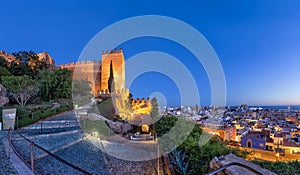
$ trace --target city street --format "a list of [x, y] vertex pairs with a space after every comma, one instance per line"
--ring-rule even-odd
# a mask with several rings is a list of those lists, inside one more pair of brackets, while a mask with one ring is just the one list
[[274, 162], [279, 161], [287, 161], [300, 160], [300, 155], [296, 154], [286, 154], [283, 156], [280, 155], [278, 156], [277, 157], [275, 152], [262, 150], [250, 148], [236, 147], [232, 147], [235, 148], [239, 148], [240, 150], [244, 150], [250, 153], [250, 154], [247, 155], [246, 160], [252, 160], [256, 159], [257, 160], [270, 161]]

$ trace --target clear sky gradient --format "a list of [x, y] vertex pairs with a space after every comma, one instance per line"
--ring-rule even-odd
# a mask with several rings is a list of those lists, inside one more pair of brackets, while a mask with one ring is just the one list
[[[225, 73], [227, 89], [227, 105], [239, 105], [243, 103], [251, 105], [277, 105], [300, 104], [300, 0], [250, 0], [242, 1], [238, 0], [226, 1], [209, 0], [205, 2], [196, 0], [190, 1], [141, 0], [137, 1], [129, 0], [124, 1], [80, 0], [35, 0], [10, 0], [1, 2], [0, 49], [9, 52], [14, 52], [22, 50], [32, 50], [36, 52], [47, 51], [55, 60], [59, 64], [76, 61], [84, 47], [92, 37], [107, 26], [125, 18], [143, 15], [162, 15], [172, 17], [187, 23], [195, 28], [205, 36], [217, 53], [222, 64]], [[161, 51], [172, 55], [179, 59], [192, 73], [198, 86], [202, 105], [210, 105], [211, 93], [208, 78], [202, 66], [188, 50], [174, 42], [157, 38], [145, 37], [128, 41], [120, 46], [124, 50], [125, 60], [143, 51]], [[175, 83], [169, 78], [158, 73], [149, 72], [137, 78], [129, 89], [137, 97], [148, 97], [154, 92], [162, 92], [165, 96], [169, 105], [180, 105], [180, 96]], [[100, 58], [102, 50], [99, 50]]]

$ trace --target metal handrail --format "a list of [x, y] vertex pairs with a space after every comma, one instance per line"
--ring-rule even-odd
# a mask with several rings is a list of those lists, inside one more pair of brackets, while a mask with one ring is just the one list
[[[36, 144], [29, 139], [24, 136], [16, 131], [13, 131], [28, 142], [33, 144], [36, 147], [40, 149], [53, 157], [57, 160], [70, 167], [86, 175], [90, 175], [92, 174], [88, 172], [68, 162], [56, 155], [47, 150], [40, 146]], [[10, 147], [12, 147], [14, 151], [21, 160], [30, 168], [30, 167], [20, 155], [19, 156], [16, 150], [12, 144], [12, 140], [10, 138]], [[11, 134], [12, 130], [10, 127], [9, 133], [10, 132], [9, 134]], [[35, 173], [36, 175], [36, 172], [32, 172]]]
[[208, 175], [213, 175], [217, 173], [222, 171], [231, 166], [239, 166], [244, 168], [258, 175], [263, 175], [262, 173], [244, 164], [242, 164], [237, 162], [233, 162], [228, 164], [226, 165], [225, 165], [222, 167], [212, 172], [205, 174]]
[[[37, 175], [37, 173], [34, 169], [33, 171], [32, 168], [26, 161], [18, 152], [14, 146], [13, 147], [12, 140], [12, 128], [10, 127], [8, 131], [8, 143], [10, 148], [8, 149], [13, 149], [12, 150], [17, 157], [31, 170], [33, 174]], [[10, 150], [9, 151], [9, 158], [10, 156]]]

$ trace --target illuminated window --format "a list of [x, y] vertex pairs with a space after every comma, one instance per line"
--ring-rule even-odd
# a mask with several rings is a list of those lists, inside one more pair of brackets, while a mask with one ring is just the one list
[[142, 125], [142, 132], [149, 132], [149, 126], [147, 125]]

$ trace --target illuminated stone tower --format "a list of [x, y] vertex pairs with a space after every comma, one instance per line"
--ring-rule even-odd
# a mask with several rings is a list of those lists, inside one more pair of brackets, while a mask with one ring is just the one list
[[122, 49], [118, 50], [114, 50], [103, 52], [102, 53], [101, 73], [101, 90], [104, 91], [108, 90], [108, 82], [110, 74], [110, 63], [112, 62], [114, 77], [115, 89], [116, 91], [125, 89], [125, 64], [124, 57]]
[[65, 68], [71, 70], [73, 74], [72, 73], [73, 78], [78, 80], [85, 79], [91, 82], [91, 86], [92, 90], [91, 93], [97, 96], [100, 92], [104, 93], [108, 92], [108, 81], [110, 74], [110, 63], [112, 62], [115, 87], [115, 91], [125, 90], [125, 64], [123, 52], [120, 48], [120, 50], [113, 50], [102, 52], [102, 61], [83, 61], [74, 63], [74, 62], [67, 64], [63, 64], [58, 67]]

